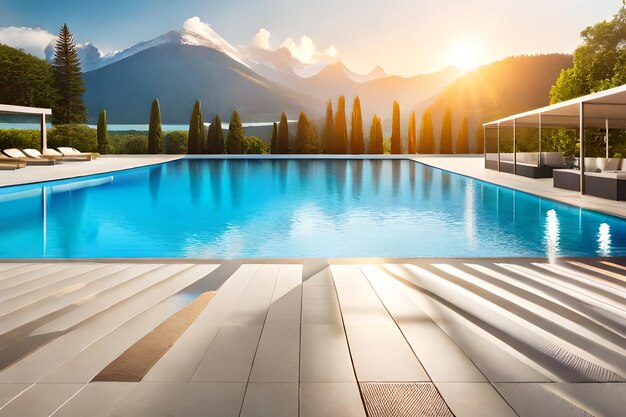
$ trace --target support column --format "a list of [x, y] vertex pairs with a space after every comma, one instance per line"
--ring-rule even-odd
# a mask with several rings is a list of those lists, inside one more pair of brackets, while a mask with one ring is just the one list
[[538, 141], [539, 139], [538, 146], [538, 167], [542, 167], [541, 155], [542, 135], [542, 116], [540, 112], [538, 116], [539, 117], [538, 134]]
[[516, 147], [516, 119], [513, 119], [513, 174], [516, 175], [516, 166], [517, 162], [516, 153], [517, 152]]
[[497, 128], [497, 167], [499, 173], [500, 171], [500, 123], [498, 123]]
[[579, 124], [579, 142], [580, 150], [579, 148], [580, 159], [579, 163], [580, 175], [580, 190], [581, 194], [585, 194], [585, 169], [584, 154], [585, 156], [584, 147], [584, 109], [585, 107], [583, 102], [580, 103], [579, 113], [580, 117]]
[[606, 157], [608, 160], [609, 156], [609, 125], [608, 118], [605, 118], [605, 128], [606, 152]]
[[40, 125], [41, 131], [41, 152], [45, 151], [47, 148], [47, 138], [46, 123], [46, 119], [45, 114], [41, 114], [41, 127]]

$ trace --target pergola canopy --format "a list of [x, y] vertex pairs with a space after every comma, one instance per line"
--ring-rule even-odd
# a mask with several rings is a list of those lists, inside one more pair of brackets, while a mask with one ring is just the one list
[[46, 120], [46, 116], [52, 114], [52, 110], [48, 108], [42, 108], [21, 106], [2, 104], [0, 104], [0, 114], [25, 115], [31, 115], [39, 116], [40, 120], [41, 136], [41, 147], [42, 153], [47, 147]]
[[544, 127], [556, 127], [579, 128], [580, 124], [581, 103], [584, 107], [584, 128], [605, 128], [608, 120], [609, 128], [626, 129], [626, 85], [617, 87], [559, 103], [510, 116], [484, 124], [485, 128], [512, 127], [515, 123], [516, 127], [536, 127], [540, 124]]

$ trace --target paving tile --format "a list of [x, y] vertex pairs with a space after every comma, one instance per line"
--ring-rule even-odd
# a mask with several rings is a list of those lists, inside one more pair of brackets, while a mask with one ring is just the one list
[[20, 394], [28, 388], [32, 386], [32, 384], [18, 384], [4, 383], [0, 385], [0, 408], [2, 407], [14, 398]]
[[343, 326], [331, 325], [302, 325], [300, 382], [355, 382], [355, 377], [346, 340]]
[[342, 287], [351, 287], [370, 288], [370, 285], [360, 270], [359, 265], [332, 265], [330, 268], [335, 285], [337, 288]]
[[395, 326], [395, 323], [372, 288], [368, 287], [337, 287], [337, 293], [339, 297], [340, 307], [344, 322], [346, 326]]
[[35, 385], [13, 400], [0, 410], [0, 416], [5, 417], [47, 417], [51, 414], [64, 403], [82, 388], [85, 384], [35, 384]]
[[343, 325], [336, 293], [334, 287], [326, 286], [309, 286], [303, 285], [302, 304], [302, 324], [316, 324], [339, 325]]
[[300, 389], [300, 417], [365, 417], [366, 415], [357, 384], [355, 383], [302, 383]]
[[503, 417], [514, 417], [518, 416], [490, 383], [456, 383], [444, 382], [435, 384], [440, 393], [456, 417], [490, 417], [494, 416]]
[[300, 342], [300, 326], [296, 325], [289, 326], [285, 325], [266, 324], [263, 329], [261, 337], [254, 360], [250, 377], [250, 381], [257, 382], [298, 382], [299, 376]]
[[225, 325], [262, 325], [265, 321], [280, 269], [280, 265], [262, 265], [254, 277], [252, 281], [235, 305], [230, 315], [225, 321]]
[[238, 326], [232, 325], [221, 327], [199, 365], [191, 380], [193, 382], [247, 382], [249, 377], [262, 329], [262, 325], [244, 325]]
[[357, 376], [359, 381], [375, 382], [426, 381], [430, 380], [404, 338], [396, 326], [346, 326], [346, 331], [348, 338], [349, 346]]
[[245, 384], [241, 383], [171, 383], [141, 382], [128, 394], [122, 400], [113, 413], [111, 417], [235, 417], [239, 416], [244, 396]]
[[309, 278], [304, 281], [303, 284], [305, 287], [314, 286], [327, 286], [334, 287], [334, 283], [331, 275], [330, 268], [326, 268]]
[[623, 417], [626, 409], [626, 384], [622, 383], [558, 383], [536, 384], [499, 383], [494, 386], [510, 404], [520, 417], [551, 417], [556, 416], [563, 417], [572, 416], [579, 417], [586, 416]]
[[127, 395], [136, 387], [137, 383], [121, 382], [91, 382], [58, 410], [53, 416], [56, 417], [81, 417], [85, 416], [94, 417], [109, 417], [125, 396]]
[[297, 383], [248, 383], [246, 391], [244, 401], [240, 417], [297, 417], [298, 413], [299, 395]]

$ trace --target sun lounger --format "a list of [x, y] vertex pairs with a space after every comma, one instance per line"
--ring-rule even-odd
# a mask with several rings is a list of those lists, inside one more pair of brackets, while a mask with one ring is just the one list
[[[52, 149], [45, 149], [41, 156], [46, 157], [54, 157], [58, 161], [88, 161], [92, 160], [92, 154], [82, 155], [64, 155], [56, 150]], [[24, 150], [25, 153], [28, 150]]]
[[94, 153], [85, 153], [81, 152], [74, 148], [70, 147], [58, 147], [57, 150], [65, 156], [82, 156], [87, 157], [88, 155], [91, 159], [95, 159], [100, 154]]
[[13, 170], [23, 168], [25, 167], [25, 162], [23, 161], [10, 158], [2, 154], [0, 154], [0, 170]]
[[45, 155], [41, 154], [38, 150], [34, 149], [23, 149], [22, 152], [28, 157], [37, 159], [60, 160], [58, 157], [51, 155]]
[[28, 165], [55, 165], [55, 160], [53, 160], [42, 158], [34, 158], [26, 156], [23, 152], [15, 148], [10, 149], [6, 149], [3, 151], [5, 155], [16, 160], [25, 162], [27, 166]]

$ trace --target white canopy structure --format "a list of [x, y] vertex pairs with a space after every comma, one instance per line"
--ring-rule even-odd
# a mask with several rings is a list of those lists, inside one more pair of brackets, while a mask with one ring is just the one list
[[0, 114], [25, 115], [35, 116], [39, 116], [40, 120], [41, 132], [41, 151], [43, 152], [47, 147], [46, 122], [46, 117], [52, 114], [51, 109], [45, 108], [40, 108], [21, 106], [12, 105], [0, 104]]
[[[580, 172], [585, 172], [584, 159], [585, 150], [584, 145], [584, 128], [596, 128], [605, 129], [607, 157], [609, 148], [608, 129], [626, 129], [626, 85], [617, 87], [559, 103], [510, 116], [484, 124], [485, 134], [485, 158], [487, 153], [487, 129], [497, 129], [498, 137], [498, 152], [497, 166], [500, 171], [500, 127], [513, 128], [513, 173], [516, 173], [517, 156], [516, 129], [520, 127], [530, 127], [539, 129], [539, 139], [542, 127], [553, 128], [574, 128], [579, 129], [580, 154], [579, 163]], [[585, 175], [580, 175], [580, 187], [581, 193], [585, 194]], [[539, 152], [541, 152], [541, 140], [539, 140]]]

